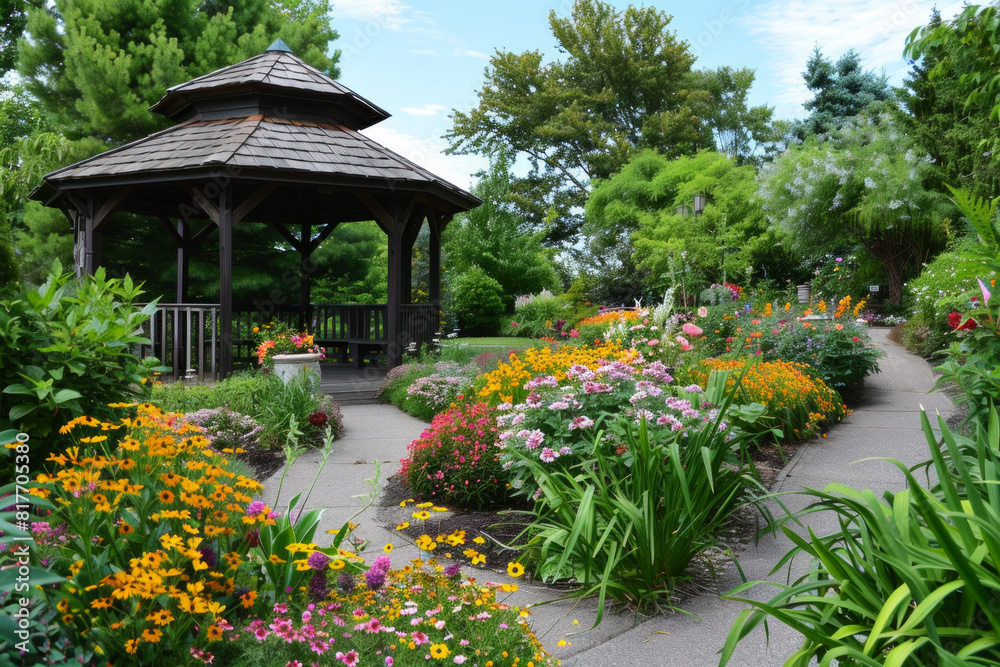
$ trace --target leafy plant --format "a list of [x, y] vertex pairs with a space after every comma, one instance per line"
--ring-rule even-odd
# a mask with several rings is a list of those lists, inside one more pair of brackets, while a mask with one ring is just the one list
[[455, 279], [452, 286], [452, 307], [462, 334], [466, 336], [484, 336], [495, 335], [499, 330], [500, 318], [504, 308], [502, 298], [502, 287], [481, 268], [473, 265], [463, 274]]
[[564, 332], [568, 334], [570, 330], [568, 319], [571, 315], [569, 303], [547, 290], [543, 290], [537, 294], [528, 294], [517, 297], [514, 303], [514, 317], [509, 326], [504, 327], [504, 334], [512, 336], [519, 336], [539, 338], [546, 336], [558, 336]]
[[[745, 582], [725, 597], [752, 605], [737, 618], [724, 645], [720, 665], [728, 664], [736, 644], [770, 616], [804, 635], [803, 646], [785, 661], [787, 667], [809, 665], [811, 660], [869, 665], [938, 664], [945, 665], [996, 664], [1000, 659], [1000, 491], [1000, 421], [992, 408], [986, 423], [971, 438], [953, 433], [939, 415], [940, 440], [923, 412], [920, 419], [932, 457], [929, 462], [940, 482], [932, 492], [922, 487], [903, 463], [888, 459], [907, 477], [908, 489], [885, 493], [881, 501], [871, 490], [859, 491], [834, 483], [822, 491], [806, 491], [817, 500], [797, 517], [823, 511], [836, 512], [840, 529], [821, 538], [811, 530], [803, 537], [785, 522], [780, 528], [796, 545], [772, 570], [772, 575], [800, 553], [812, 559], [808, 572], [789, 586], [770, 582]], [[768, 602], [741, 597], [742, 592], [759, 583], [775, 586], [781, 591]]]
[[[141, 309], [134, 304], [142, 292], [128, 276], [121, 280], [108, 278], [102, 269], [78, 279], [67, 273], [55, 262], [45, 283], [36, 289], [22, 287], [12, 298], [0, 300], [0, 375], [0, 442], [10, 442], [18, 432], [28, 433], [34, 438], [46, 438], [53, 446], [59, 442], [58, 429], [73, 418], [89, 413], [98, 418], [113, 416], [107, 404], [144, 399], [148, 396], [148, 379], [155, 367], [144, 364], [132, 351], [133, 346], [147, 342], [140, 329], [155, 309], [155, 301]], [[36, 455], [34, 459], [40, 462], [45, 457]]]
[[515, 449], [516, 455], [531, 469], [541, 491], [531, 526], [526, 529], [526, 556], [543, 580], [573, 579], [580, 585], [571, 595], [581, 597], [597, 594], [599, 607], [595, 625], [601, 622], [607, 598], [635, 604], [639, 610], [669, 604], [669, 596], [676, 583], [686, 578], [686, 568], [695, 555], [714, 544], [721, 525], [734, 510], [745, 502], [749, 489], [762, 489], [748, 466], [730, 463], [746, 444], [747, 436], [730, 432], [722, 423], [732, 398], [723, 398], [728, 372], [713, 374], [707, 399], [720, 401], [716, 418], [676, 432], [670, 441], [653, 443], [646, 422], [624, 429], [631, 457], [622, 456], [606, 443], [603, 432], [595, 436], [591, 454], [568, 470], [549, 467], [536, 456]]

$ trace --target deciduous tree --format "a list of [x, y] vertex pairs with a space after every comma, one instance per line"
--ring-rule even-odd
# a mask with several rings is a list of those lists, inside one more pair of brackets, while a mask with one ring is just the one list
[[581, 222], [578, 209], [587, 199], [591, 179], [607, 178], [621, 169], [635, 151], [649, 146], [670, 157], [687, 154], [712, 146], [711, 131], [694, 109], [707, 102], [707, 92], [695, 89], [691, 68], [694, 58], [684, 41], [668, 28], [672, 17], [655, 9], [630, 6], [621, 12], [601, 0], [575, 0], [570, 17], [560, 18], [552, 10], [548, 22], [565, 58], [546, 63], [538, 50], [517, 54], [498, 51], [490, 60], [477, 107], [468, 112], [453, 111], [453, 127], [447, 134], [451, 152], [494, 155], [503, 150], [530, 163], [532, 173], [512, 186], [522, 196], [520, 210], [536, 228], [545, 230], [547, 242], [554, 245], [573, 239]]

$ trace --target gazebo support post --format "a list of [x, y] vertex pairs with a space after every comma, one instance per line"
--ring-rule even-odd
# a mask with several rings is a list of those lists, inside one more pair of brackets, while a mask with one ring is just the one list
[[311, 241], [312, 229], [311, 224], [307, 222], [301, 225], [300, 268], [300, 329], [312, 328], [313, 312], [311, 300], [311, 255], [313, 248]]
[[401, 365], [403, 345], [400, 335], [401, 305], [403, 286], [402, 278], [403, 246], [402, 222], [397, 214], [388, 233], [388, 277], [386, 331], [387, 347], [387, 366], [389, 370]]
[[94, 224], [95, 204], [93, 194], [88, 194], [86, 200], [86, 209], [84, 214], [83, 255], [83, 274], [88, 275], [93, 275], [95, 269], [94, 254], [94, 239], [95, 229]]
[[189, 223], [183, 219], [178, 219], [177, 226], [177, 233], [181, 241], [178, 245], [177, 250], [176, 303], [186, 303], [187, 299], [189, 282], [189, 256], [187, 244]]
[[230, 184], [220, 188], [218, 212], [220, 279], [220, 320], [219, 329], [220, 351], [220, 376], [225, 379], [233, 372], [233, 347], [234, 343], [233, 332], [232, 267], [232, 236], [233, 220], [232, 189]]
[[429, 301], [440, 309], [441, 301], [441, 235], [445, 221], [436, 214], [428, 216], [428, 223], [430, 235], [429, 244]]

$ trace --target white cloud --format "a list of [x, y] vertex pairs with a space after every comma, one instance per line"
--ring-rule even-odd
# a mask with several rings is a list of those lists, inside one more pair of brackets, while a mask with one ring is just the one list
[[412, 8], [399, 0], [335, 0], [331, 12], [334, 19], [341, 18], [353, 19], [365, 22], [373, 22], [383, 29], [395, 31], [402, 30], [405, 26], [413, 21]]
[[473, 50], [461, 48], [456, 48], [453, 55], [457, 56], [470, 57], [484, 59], [489, 59], [489, 56], [481, 52]]
[[[865, 69], [884, 70], [897, 85], [908, 67], [902, 56], [905, 37], [916, 27], [927, 24], [934, 3], [927, 0], [893, 0], [889, 2], [873, 0], [770, 0], [740, 19], [768, 54], [777, 78], [777, 86], [784, 91], [768, 102], [777, 106], [777, 116], [800, 116], [804, 114], [801, 104], [812, 97], [801, 76], [814, 47], [818, 45], [825, 57], [835, 60], [852, 46], [862, 56]], [[944, 18], [948, 19], [961, 10], [961, 3], [953, 1], [939, 7]]]
[[409, 115], [422, 116], [431, 116], [438, 115], [440, 112], [449, 110], [447, 106], [436, 104], [426, 104], [421, 107], [401, 107], [400, 111]]
[[488, 168], [488, 161], [481, 157], [461, 155], [445, 155], [444, 151], [447, 147], [446, 142], [433, 136], [421, 137], [401, 133], [392, 128], [384, 127], [385, 123], [379, 126], [374, 126], [363, 130], [365, 135], [443, 179], [466, 190], [470, 189], [475, 181], [472, 174]]

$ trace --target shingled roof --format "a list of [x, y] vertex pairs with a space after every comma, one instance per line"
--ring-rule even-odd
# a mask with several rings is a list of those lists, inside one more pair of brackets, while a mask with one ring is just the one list
[[285, 50], [270, 50], [264, 54], [173, 87], [151, 110], [187, 119], [177, 125], [48, 174], [31, 197], [52, 205], [68, 190], [85, 187], [138, 185], [148, 188], [157, 183], [183, 181], [208, 169], [239, 169], [239, 179], [353, 186], [362, 185], [392, 189], [434, 191], [449, 202], [446, 208], [456, 213], [478, 205], [481, 200], [358, 132], [370, 120], [387, 118], [387, 113]]
[[165, 96], [149, 110], [177, 120], [183, 120], [201, 100], [236, 96], [240, 93], [258, 94], [276, 93], [286, 100], [293, 98], [328, 102], [346, 113], [348, 124], [352, 129], [360, 130], [386, 119], [390, 114], [348, 88], [307, 64], [287, 50], [277, 49], [272, 45], [271, 49], [260, 55], [169, 88]]

